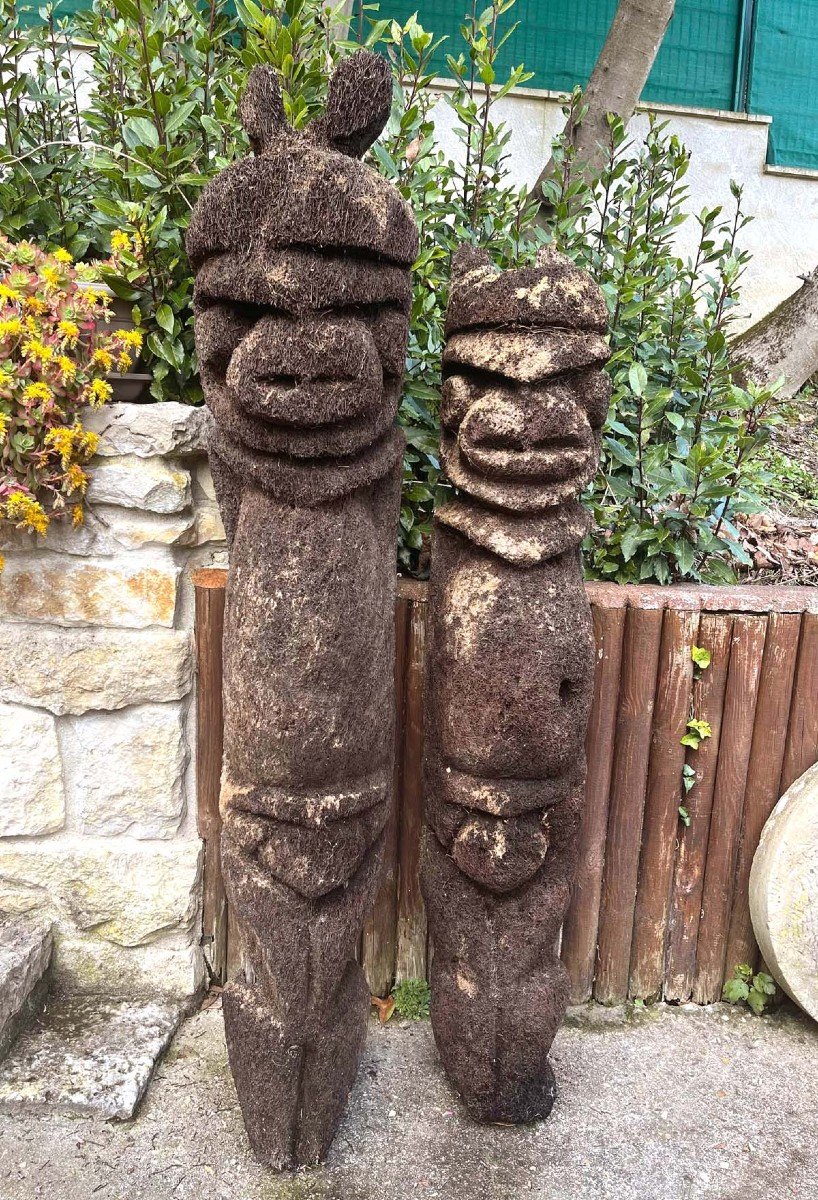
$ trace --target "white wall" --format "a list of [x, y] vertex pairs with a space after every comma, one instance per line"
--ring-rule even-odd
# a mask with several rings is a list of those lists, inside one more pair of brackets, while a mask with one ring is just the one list
[[[768, 117], [653, 106], [656, 110], [692, 153], [691, 164], [687, 178], [690, 214], [720, 203], [729, 209], [733, 202], [729, 189], [731, 178], [744, 185], [744, 209], [754, 219], [741, 234], [741, 245], [754, 255], [744, 280], [742, 307], [737, 325], [754, 323], [800, 285], [799, 275], [808, 273], [818, 262], [818, 173], [766, 167], [767, 141], [770, 121]], [[554, 93], [522, 88], [498, 104], [497, 111], [511, 128], [510, 167], [514, 181], [532, 185], [549, 156], [551, 140], [563, 125], [562, 102]], [[455, 159], [461, 152], [461, 145], [452, 133], [453, 113], [442, 100], [433, 113], [443, 148]], [[679, 244], [686, 251], [695, 244], [697, 228], [693, 219], [680, 229]], [[647, 116], [641, 112], [631, 124], [630, 133], [637, 137], [647, 129]]]

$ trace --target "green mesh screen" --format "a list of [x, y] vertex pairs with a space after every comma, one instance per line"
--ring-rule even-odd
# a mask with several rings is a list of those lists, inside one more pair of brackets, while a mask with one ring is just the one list
[[[745, 50], [747, 69], [746, 107], [749, 111], [772, 115], [769, 161], [782, 165], [818, 168], [818, 0], [677, 0], [676, 10], [645, 89], [645, 99], [672, 104], [717, 109], [734, 109], [737, 88], [743, 94], [739, 73], [741, 30], [747, 14], [753, 15], [751, 35]], [[529, 86], [565, 91], [587, 81], [616, 9], [618, 0], [519, 0], [506, 19], [520, 22], [518, 29], [502, 50], [500, 71], [522, 62], [534, 74]], [[458, 31], [470, 0], [380, 0], [380, 14], [404, 21], [417, 9], [422, 24], [437, 35], [449, 35], [444, 50], [438, 53], [437, 70], [446, 74], [445, 51], [458, 54], [463, 46]], [[90, 0], [59, 0], [58, 11], [61, 17], [90, 6]], [[34, 21], [39, 0], [25, 0]]]
[[750, 71], [748, 105], [749, 111], [773, 115], [767, 161], [786, 166], [798, 166], [818, 169], [818, 3], [814, 0], [757, 0], [756, 7], [754, 48]]
[[[677, 0], [676, 9], [645, 90], [645, 98], [667, 103], [714, 108], [733, 108], [741, 0]], [[616, 10], [616, 0], [519, 0], [505, 19], [519, 22], [519, 27], [501, 51], [501, 70], [522, 62], [534, 75], [528, 86], [568, 91], [577, 83], [586, 83]], [[381, 14], [404, 21], [417, 9], [421, 23], [433, 33], [450, 35], [445, 50], [456, 55], [463, 44], [458, 32], [469, 0], [381, 0]], [[443, 52], [439, 56], [441, 74], [446, 70]]]

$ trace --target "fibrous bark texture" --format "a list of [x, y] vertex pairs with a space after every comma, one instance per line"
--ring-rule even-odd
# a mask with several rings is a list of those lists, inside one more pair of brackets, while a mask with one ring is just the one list
[[437, 512], [433, 537], [425, 772], [427, 804], [421, 881], [433, 940], [432, 1020], [440, 1057], [472, 1116], [483, 1122], [525, 1122], [548, 1115], [556, 1093], [547, 1055], [565, 1008], [568, 982], [555, 949], [571, 886], [584, 787], [584, 740], [592, 690], [592, 628], [580, 570], [579, 545], [589, 521], [577, 498], [596, 470], [599, 436], [611, 390], [602, 366], [607, 358], [605, 300], [592, 280], [567, 260], [546, 250], [537, 267], [497, 272], [482, 252], [466, 248], [454, 260], [443, 363], [442, 462], [459, 495]]
[[210, 460], [230, 548], [224, 644], [225, 761], [222, 788], [222, 857], [226, 887], [244, 942], [245, 972], [224, 991], [224, 1008], [230, 1060], [251, 1145], [262, 1161], [281, 1169], [319, 1160], [328, 1149], [356, 1072], [368, 1015], [369, 993], [354, 954], [377, 883], [392, 778], [394, 561], [403, 439], [394, 426], [405, 356], [410, 298], [408, 269], [417, 253], [417, 234], [411, 212], [393, 187], [358, 159], [380, 133], [391, 106], [391, 76], [385, 60], [362, 50], [335, 70], [324, 115], [298, 135], [287, 125], [275, 74], [255, 67], [242, 100], [241, 115], [255, 154], [228, 168], [206, 189], [191, 220], [186, 246], [194, 268], [196, 339], [205, 398], [216, 420]]

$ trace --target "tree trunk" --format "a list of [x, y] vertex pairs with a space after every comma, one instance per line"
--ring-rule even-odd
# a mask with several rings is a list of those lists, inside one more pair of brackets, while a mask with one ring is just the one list
[[[635, 109], [674, 11], [675, 0], [620, 0], [617, 11], [583, 96], [583, 106], [588, 109], [581, 123], [570, 117], [564, 132], [577, 151], [577, 159], [582, 162], [586, 174], [593, 175], [604, 160], [608, 134], [606, 113], [615, 112], [627, 124]], [[554, 163], [551, 158], [532, 189], [536, 195], [552, 172]]]
[[730, 352], [738, 365], [739, 375], [760, 384], [772, 384], [783, 375], [786, 381], [777, 395], [786, 398], [794, 396], [813, 374], [818, 371], [818, 266], [804, 280], [799, 288], [753, 326], [735, 338]]

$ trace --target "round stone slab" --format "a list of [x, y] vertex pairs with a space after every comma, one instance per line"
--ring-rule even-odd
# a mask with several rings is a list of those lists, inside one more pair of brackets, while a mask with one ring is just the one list
[[779, 801], [765, 826], [753, 863], [750, 878], [750, 908], [755, 935], [764, 958], [777, 981], [793, 1000], [812, 1017], [818, 1021], [818, 767], [817, 763], [792, 784]]

